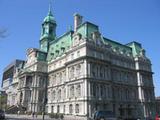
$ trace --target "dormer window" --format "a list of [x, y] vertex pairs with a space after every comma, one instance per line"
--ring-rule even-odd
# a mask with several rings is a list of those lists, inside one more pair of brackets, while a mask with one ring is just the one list
[[59, 53], [59, 50], [56, 50], [56, 54], [58, 57]]
[[61, 48], [62, 52], [65, 52], [65, 47], [63, 45]]

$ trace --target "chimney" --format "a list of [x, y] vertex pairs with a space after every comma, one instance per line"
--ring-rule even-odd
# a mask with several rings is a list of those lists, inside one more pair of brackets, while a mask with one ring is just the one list
[[82, 19], [84, 18], [80, 15], [76, 13], [74, 15], [74, 31], [76, 32], [77, 31], [77, 27], [81, 24], [82, 24]]

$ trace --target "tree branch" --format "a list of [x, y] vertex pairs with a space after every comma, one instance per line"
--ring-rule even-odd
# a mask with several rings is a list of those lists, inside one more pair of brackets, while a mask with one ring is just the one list
[[4, 38], [7, 37], [7, 29], [0, 28], [0, 38]]

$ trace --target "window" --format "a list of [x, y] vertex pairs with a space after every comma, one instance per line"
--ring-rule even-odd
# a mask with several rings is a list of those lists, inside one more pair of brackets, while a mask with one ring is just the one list
[[62, 74], [61, 72], [59, 76], [60, 82], [61, 84], [62, 82]]
[[64, 88], [63, 98], [65, 99], [66, 97], [66, 89]]
[[50, 86], [51, 82], [51, 77], [49, 75], [48, 80], [48, 86]]
[[101, 65], [100, 70], [100, 77], [103, 78], [103, 69]]
[[74, 87], [73, 85], [70, 89], [70, 97], [74, 97]]
[[69, 106], [69, 113], [72, 114], [73, 112], [73, 107], [71, 103]]
[[61, 90], [59, 90], [58, 93], [58, 100], [62, 99], [61, 98]]
[[65, 104], [63, 108], [63, 113], [65, 113]]
[[104, 95], [103, 86], [101, 85], [100, 89], [101, 97], [105, 96]]
[[71, 67], [70, 70], [70, 78], [74, 78], [74, 67]]
[[79, 113], [79, 104], [76, 104], [75, 108], [75, 112], [78, 113]]
[[80, 76], [81, 70], [81, 65], [77, 65], [76, 70], [76, 75], [79, 76]]
[[72, 53], [71, 56], [71, 60], [74, 59], [74, 53]]
[[58, 104], [57, 109], [57, 113], [61, 112], [60, 111], [60, 106]]
[[78, 84], [76, 89], [77, 93], [77, 97], [80, 96], [81, 96], [81, 86], [79, 85]]
[[77, 57], [81, 56], [80, 55], [80, 51], [77, 51]]
[[55, 112], [54, 111], [54, 106], [51, 106], [51, 113]]
[[93, 95], [95, 98], [96, 94], [96, 88], [97, 88], [95, 84], [93, 84]]
[[53, 93], [52, 100], [55, 100], [56, 92], [54, 90]]
[[95, 65], [93, 65], [92, 68], [92, 76], [95, 77]]

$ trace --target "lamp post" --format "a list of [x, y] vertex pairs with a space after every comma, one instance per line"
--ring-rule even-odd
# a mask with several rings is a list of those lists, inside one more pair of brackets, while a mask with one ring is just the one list
[[48, 83], [47, 78], [46, 76], [44, 87], [44, 92], [43, 105], [42, 118], [42, 120], [44, 120], [45, 116], [45, 107], [47, 103], [48, 99], [47, 98], [47, 87]]

